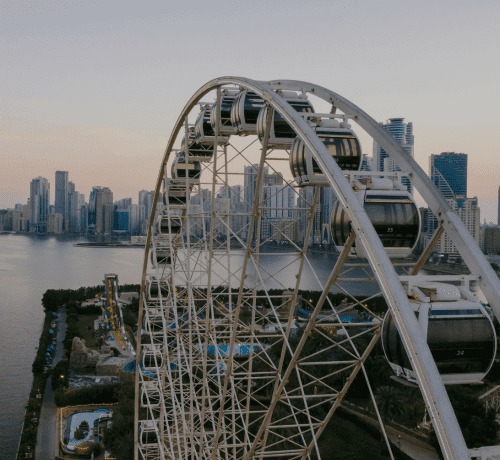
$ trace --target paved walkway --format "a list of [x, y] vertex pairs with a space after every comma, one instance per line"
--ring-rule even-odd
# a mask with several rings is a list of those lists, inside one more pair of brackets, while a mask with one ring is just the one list
[[[418, 438], [407, 434], [389, 426], [386, 426], [386, 432], [390, 440], [397, 446], [400, 439], [401, 439], [401, 450], [415, 460], [440, 460], [438, 453], [430, 445]], [[355, 414], [360, 418], [374, 426], [380, 430], [380, 426], [377, 420], [375, 420], [368, 416], [353, 410], [343, 405], [343, 408]]]
[[[37, 437], [36, 452], [36, 460], [51, 460], [58, 455], [59, 451], [57, 408], [54, 401], [54, 394], [51, 387], [51, 382], [52, 376], [47, 381], [43, 399]], [[64, 352], [63, 343], [65, 335], [66, 325], [66, 316], [64, 308], [58, 311], [58, 328], [57, 339], [53, 361], [53, 367], [57, 364], [63, 356]]]

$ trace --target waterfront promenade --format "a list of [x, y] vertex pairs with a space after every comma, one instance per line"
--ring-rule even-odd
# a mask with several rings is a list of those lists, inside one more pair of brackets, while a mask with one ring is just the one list
[[[59, 452], [59, 441], [58, 436], [59, 432], [58, 425], [57, 408], [54, 399], [54, 393], [51, 386], [52, 378], [57, 378], [60, 376], [52, 376], [47, 381], [43, 399], [37, 436], [36, 453], [36, 460], [46, 460], [58, 456]], [[60, 308], [58, 312], [58, 325], [57, 340], [53, 362], [53, 368], [60, 360], [64, 354], [64, 348], [63, 344], [66, 328], [66, 314], [65, 309]]]

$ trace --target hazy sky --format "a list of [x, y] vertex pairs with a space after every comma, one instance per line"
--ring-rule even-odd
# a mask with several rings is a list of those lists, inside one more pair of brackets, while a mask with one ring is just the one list
[[[350, 99], [379, 121], [401, 116], [414, 123], [415, 157], [427, 173], [429, 155], [447, 150], [469, 154], [468, 196], [479, 196], [483, 219], [496, 220], [498, 188], [500, 184], [500, 50], [500, 1], [345, 1], [335, 0], [197, 1], [184, 2], [167, 0], [47, 1], [0, 1], [0, 209], [27, 202], [30, 180], [39, 175], [49, 178], [53, 200], [55, 170], [68, 170], [77, 190], [88, 195], [92, 185], [110, 186], [116, 199], [130, 196], [137, 202], [137, 190], [154, 188], [159, 166], [170, 131], [184, 104], [201, 85], [217, 76], [234, 75], [263, 80], [283, 78], [304, 80], [320, 84]], [[372, 154], [372, 141], [360, 133], [364, 153]]]

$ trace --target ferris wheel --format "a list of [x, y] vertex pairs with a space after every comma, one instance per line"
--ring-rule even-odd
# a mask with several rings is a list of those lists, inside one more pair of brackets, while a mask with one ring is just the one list
[[[363, 363], [382, 336], [384, 352], [397, 378], [418, 384], [446, 459], [469, 459], [469, 454], [443, 384], [479, 382], [487, 373], [495, 357], [496, 337], [489, 314], [473, 292], [469, 283], [477, 283], [495, 314], [500, 317], [500, 282], [462, 223], [421, 168], [383, 128], [358, 107], [332, 91], [307, 82], [285, 80], [264, 82], [234, 76], [211, 80], [193, 95], [176, 121], [160, 167], [146, 247], [143, 270], [137, 356], [135, 420], [135, 459], [204, 459], [217, 460], [265, 458], [304, 459], [321, 458], [321, 436], [357, 374], [367, 376]], [[468, 276], [433, 277], [419, 272], [442, 233], [449, 235], [472, 273]], [[420, 217], [416, 204], [402, 178], [409, 178], [438, 220], [439, 228], [416, 264], [407, 261], [420, 235]], [[357, 128], [364, 130], [385, 150], [400, 170], [386, 174], [364, 171]], [[325, 189], [334, 192], [329, 222], [322, 222], [320, 208], [326, 204]], [[371, 310], [371, 300], [383, 297], [389, 308], [385, 318]]]

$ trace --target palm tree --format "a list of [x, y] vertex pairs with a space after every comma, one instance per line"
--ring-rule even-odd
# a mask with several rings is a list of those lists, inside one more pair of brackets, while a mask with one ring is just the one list
[[381, 386], [376, 391], [375, 398], [380, 414], [384, 423], [387, 424], [392, 422], [396, 416], [403, 414], [405, 405], [403, 396], [401, 394], [397, 389], [391, 386]]

